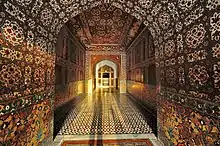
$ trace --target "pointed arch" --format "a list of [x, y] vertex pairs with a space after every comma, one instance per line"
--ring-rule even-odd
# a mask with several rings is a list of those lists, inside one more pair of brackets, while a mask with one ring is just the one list
[[103, 60], [99, 62], [95, 65], [95, 77], [98, 78], [98, 70], [102, 67], [106, 65], [110, 67], [114, 70], [114, 78], [117, 78], [118, 67], [117, 66], [113, 61], [107, 60]]

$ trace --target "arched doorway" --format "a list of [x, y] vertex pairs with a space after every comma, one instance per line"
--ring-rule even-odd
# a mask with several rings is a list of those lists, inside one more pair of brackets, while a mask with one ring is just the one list
[[99, 62], [95, 65], [95, 75], [94, 84], [95, 82], [94, 88], [114, 88], [118, 89], [118, 73], [119, 73], [117, 65], [113, 62], [108, 60], [104, 60]]
[[106, 66], [101, 67], [96, 74], [97, 74], [96, 79], [96, 87], [99, 88], [114, 88], [115, 86], [114, 70], [110, 67], [106, 65]]

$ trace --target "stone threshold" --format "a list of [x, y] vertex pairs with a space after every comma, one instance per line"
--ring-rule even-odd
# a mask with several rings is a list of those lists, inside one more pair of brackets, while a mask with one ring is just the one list
[[163, 146], [163, 144], [157, 138], [154, 134], [150, 133], [151, 134], [112, 134], [94, 135], [57, 135], [53, 142], [53, 145], [56, 146], [61, 146], [64, 141], [71, 141], [76, 140], [74, 141], [87, 140], [114, 140], [133, 139], [149, 139], [152, 143], [155, 146]]

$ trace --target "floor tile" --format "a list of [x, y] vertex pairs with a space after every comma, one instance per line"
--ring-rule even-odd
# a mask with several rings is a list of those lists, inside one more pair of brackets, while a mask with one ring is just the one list
[[147, 121], [142, 113], [140, 113], [137, 107], [131, 101], [128, 96], [116, 93], [110, 93], [106, 92], [102, 93], [98, 92], [91, 96], [87, 96], [80, 102], [75, 106], [75, 108], [70, 111], [62, 127], [58, 133], [58, 135], [88, 135], [100, 134], [98, 135], [107, 134], [143, 134], [152, 133], [152, 130], [147, 123]]

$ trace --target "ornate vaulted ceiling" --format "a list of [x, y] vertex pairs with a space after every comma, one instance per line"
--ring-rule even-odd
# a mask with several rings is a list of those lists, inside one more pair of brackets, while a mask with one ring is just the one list
[[68, 22], [67, 21], [67, 25], [69, 29], [80, 41], [80, 42], [86, 46], [88, 50], [122, 50], [131, 44], [131, 43], [144, 27], [144, 25], [132, 16], [124, 12], [118, 8], [105, 4], [106, 5], [101, 5], [93, 8], [80, 14], [73, 18]]

